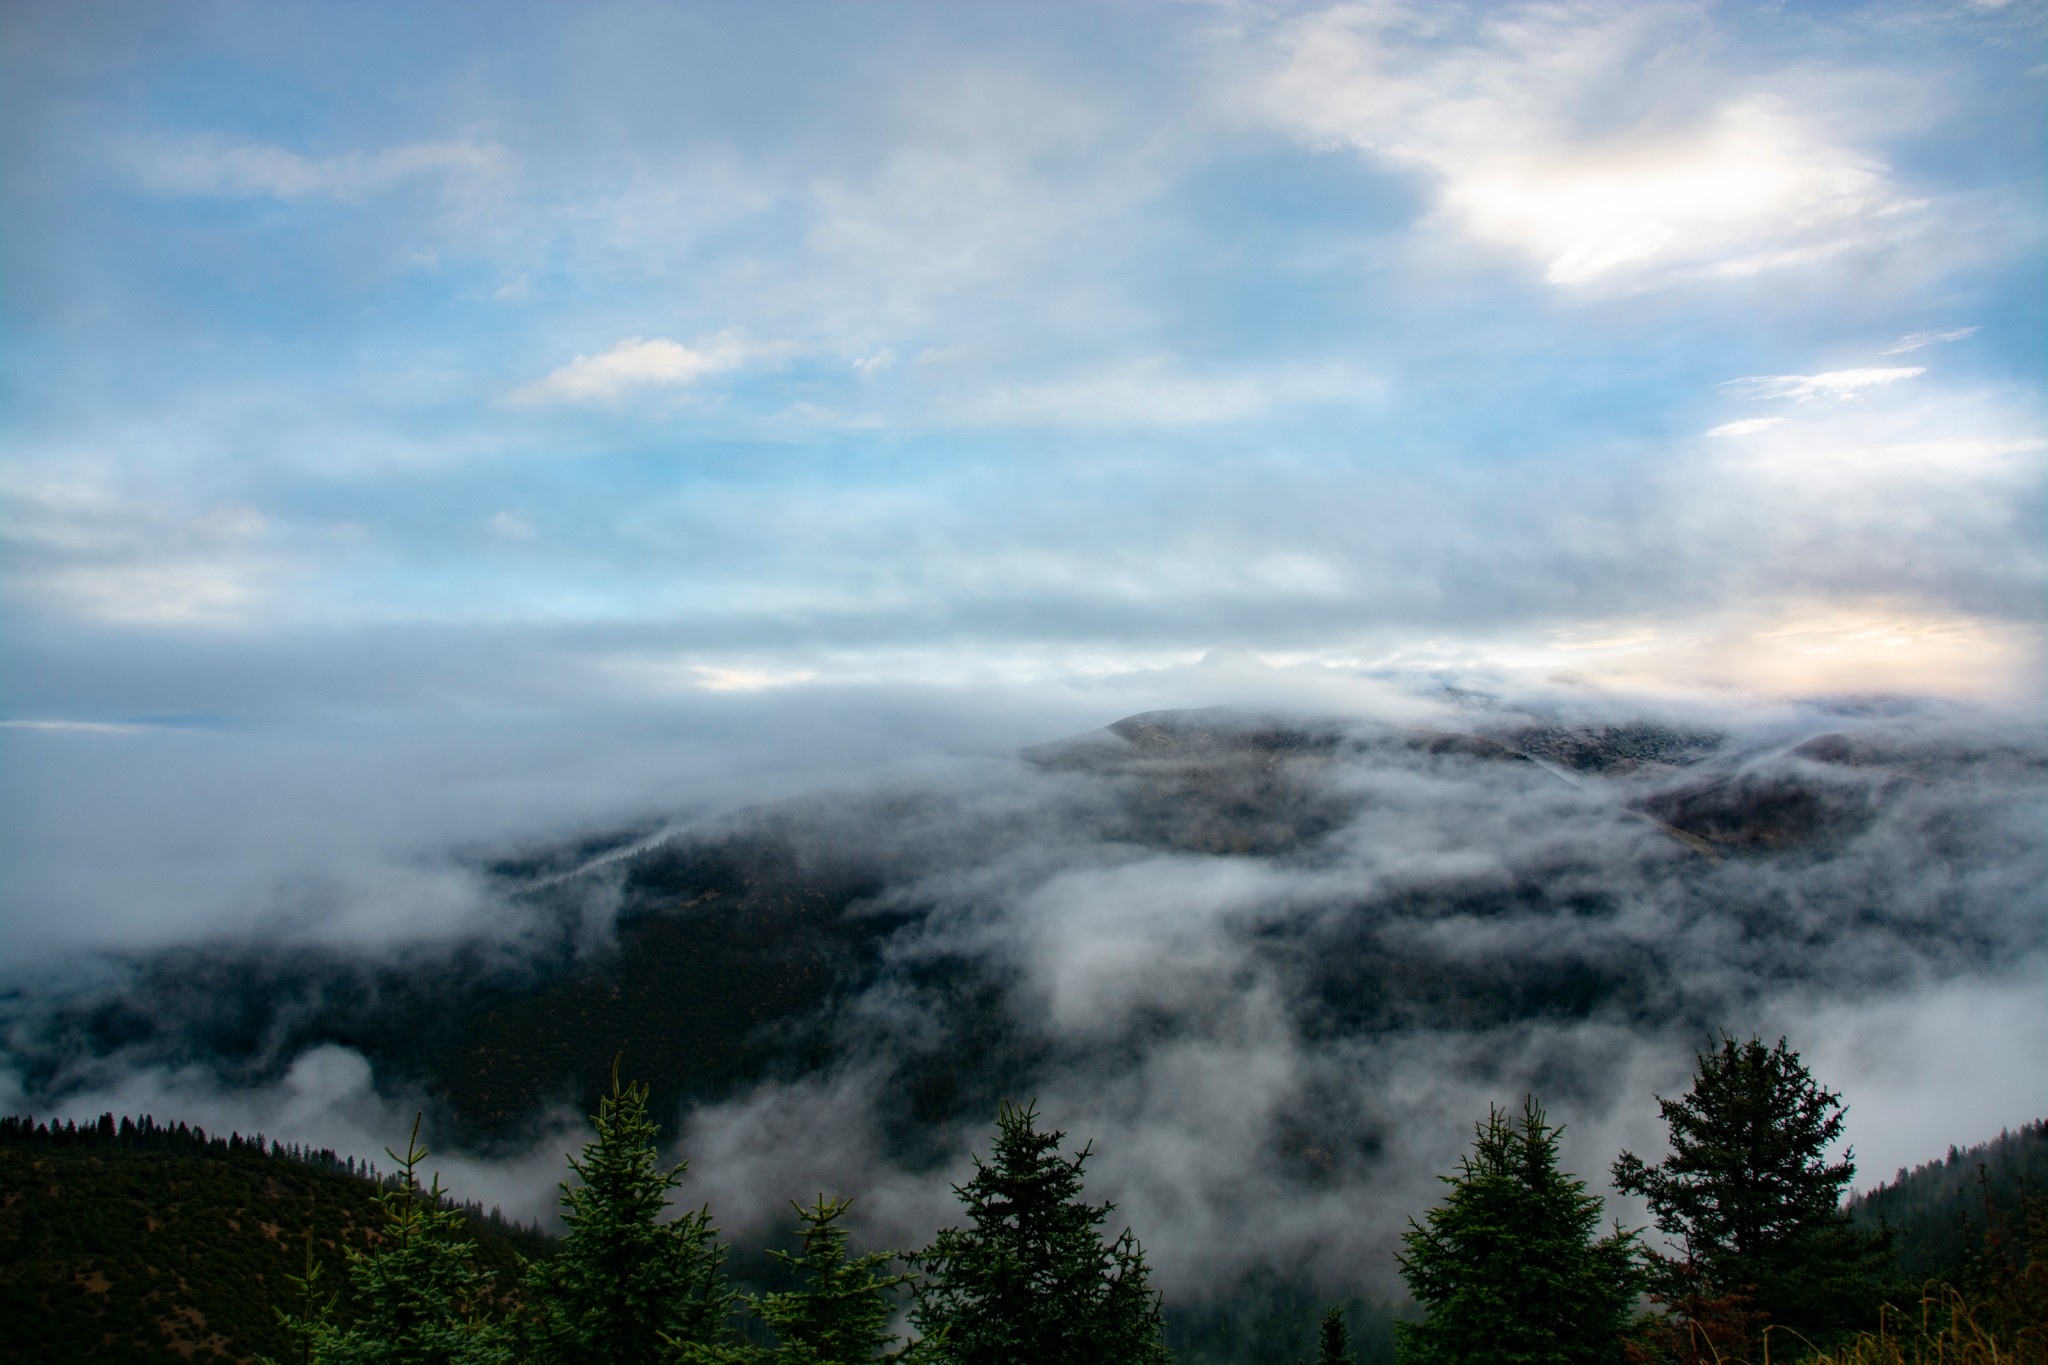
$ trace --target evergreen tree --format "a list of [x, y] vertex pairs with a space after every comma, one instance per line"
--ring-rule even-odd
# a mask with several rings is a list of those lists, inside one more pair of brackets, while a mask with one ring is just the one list
[[1397, 1359], [1407, 1365], [1600, 1365], [1615, 1361], [1639, 1283], [1633, 1234], [1616, 1230], [1596, 1240], [1602, 1205], [1582, 1181], [1556, 1169], [1557, 1134], [1533, 1099], [1526, 1100], [1519, 1123], [1504, 1110], [1492, 1109], [1456, 1175], [1441, 1177], [1451, 1194], [1418, 1225], [1411, 1218], [1400, 1263], [1411, 1292], [1428, 1313], [1423, 1323], [1397, 1323]]
[[725, 1283], [723, 1249], [706, 1208], [664, 1222], [670, 1191], [680, 1183], [687, 1163], [663, 1169], [655, 1152], [656, 1126], [647, 1114], [647, 1086], [620, 1084], [615, 1068], [611, 1087], [593, 1118], [596, 1135], [569, 1164], [578, 1183], [561, 1185], [566, 1233], [555, 1258], [529, 1266], [527, 1285], [534, 1305], [529, 1329], [533, 1359], [541, 1365], [678, 1365], [733, 1359], [729, 1323], [738, 1299]]
[[[915, 1280], [912, 1274], [885, 1275], [877, 1273], [900, 1257], [891, 1251], [849, 1256], [847, 1230], [839, 1221], [852, 1201], [821, 1196], [810, 1206], [794, 1205], [802, 1223], [802, 1250], [797, 1254], [769, 1251], [803, 1277], [802, 1289], [764, 1295], [753, 1300], [754, 1313], [774, 1331], [778, 1344], [765, 1358], [779, 1365], [862, 1365], [885, 1357], [888, 1345], [897, 1338], [886, 1331], [893, 1311], [892, 1291]], [[902, 1352], [888, 1359], [906, 1359]]]
[[1887, 1288], [1890, 1234], [1856, 1227], [1842, 1207], [1842, 1195], [1854, 1175], [1853, 1152], [1831, 1163], [1826, 1150], [1841, 1135], [1843, 1105], [1813, 1078], [1782, 1037], [1774, 1047], [1724, 1038], [1718, 1051], [1701, 1054], [1692, 1092], [1680, 1100], [1657, 1100], [1669, 1128], [1670, 1154], [1653, 1167], [1625, 1151], [1612, 1167], [1616, 1188], [1645, 1197], [1659, 1229], [1678, 1240], [1680, 1255], [1651, 1254], [1655, 1285], [1684, 1317], [1690, 1304], [1739, 1299], [1774, 1328], [1786, 1328], [1818, 1341], [1834, 1330], [1858, 1327], [1875, 1312]]
[[[293, 1365], [319, 1365], [321, 1346], [328, 1332], [340, 1291], [324, 1291], [321, 1282], [323, 1268], [314, 1256], [313, 1231], [309, 1225], [305, 1235], [305, 1256], [303, 1273], [285, 1277], [299, 1298], [299, 1311], [295, 1313], [273, 1307], [276, 1318], [294, 1347], [291, 1359]], [[259, 1365], [281, 1365], [277, 1360], [258, 1354]]]
[[319, 1299], [316, 1265], [298, 1280], [307, 1305], [302, 1316], [286, 1316], [286, 1325], [300, 1341], [304, 1359], [323, 1365], [507, 1365], [513, 1357], [502, 1325], [486, 1312], [493, 1281], [478, 1266], [463, 1212], [446, 1205], [436, 1177], [431, 1188], [421, 1189], [415, 1168], [429, 1154], [419, 1143], [417, 1117], [404, 1155], [385, 1149], [397, 1166], [397, 1182], [376, 1197], [384, 1219], [380, 1244], [367, 1251], [348, 1250], [352, 1313], [340, 1326], [327, 1313], [332, 1301]]
[[1316, 1365], [1357, 1365], [1357, 1358], [1350, 1348], [1350, 1336], [1342, 1306], [1332, 1306], [1325, 1311], [1319, 1329]]
[[968, 1213], [969, 1227], [943, 1229], [915, 1261], [928, 1277], [919, 1287], [911, 1319], [944, 1365], [1162, 1365], [1168, 1358], [1162, 1335], [1160, 1300], [1151, 1289], [1142, 1251], [1128, 1228], [1111, 1243], [1100, 1232], [1114, 1205], [1089, 1205], [1081, 1197], [1083, 1167], [1090, 1148], [1068, 1159], [1058, 1152], [1064, 1133], [1035, 1130], [1036, 1108], [1004, 1104], [999, 1114], [994, 1153], [986, 1164], [977, 1155], [975, 1176], [955, 1190]]

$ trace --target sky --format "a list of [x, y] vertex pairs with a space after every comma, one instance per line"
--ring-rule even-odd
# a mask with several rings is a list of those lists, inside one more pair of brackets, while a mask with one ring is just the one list
[[[1768, 730], [1822, 699], [1901, 698], [2041, 731], [2048, 471], [2048, 5], [2039, 0], [1572, 4], [1095, 0], [1091, 3], [114, 3], [14, 0], [0, 18], [0, 958], [38, 968], [68, 955], [284, 930], [376, 944], [470, 931], [491, 907], [447, 854], [656, 814], [668, 819], [1000, 754], [1154, 707], [1234, 703], [1410, 719], [1445, 686]], [[1949, 977], [1847, 1013], [1794, 1015], [1875, 1116], [1971, 1114], [1965, 1142], [2038, 1114], [1967, 1108], [2000, 1082], [1954, 1062], [1957, 1040], [1995, 1036], [1994, 1072], [2039, 1022], [2038, 957], [1984, 991]], [[258, 1116], [316, 1141], [389, 1119], [359, 1056], [316, 1053]], [[745, 1152], [748, 1113], [701, 1131]], [[1878, 1154], [1910, 1161], [1926, 1123]]]
[[640, 697], [823, 684], [999, 684], [1181, 666], [1218, 647], [1342, 666], [1533, 666], [1652, 684], [1810, 691], [2022, 692], [2037, 680], [2041, 622], [2043, 7], [2005, 5], [574, 5], [22, 4], [7, 7], [4, 474], [10, 723], [92, 724], [432, 702], [436, 686], [491, 704], [598, 691]]

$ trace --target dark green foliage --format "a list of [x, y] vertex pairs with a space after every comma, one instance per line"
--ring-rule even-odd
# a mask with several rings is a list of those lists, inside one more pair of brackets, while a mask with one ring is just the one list
[[1128, 1228], [1111, 1243], [1100, 1232], [1113, 1206], [1087, 1204], [1080, 1195], [1087, 1148], [1068, 1159], [1058, 1151], [1064, 1133], [1035, 1130], [1036, 1108], [1004, 1104], [1000, 1110], [993, 1157], [987, 1162], [975, 1157], [976, 1174], [956, 1191], [968, 1214], [969, 1227], [944, 1229], [915, 1260], [928, 1278], [919, 1288], [912, 1321], [947, 1365], [1146, 1365], [1166, 1361], [1158, 1296], [1151, 1291], [1143, 1253]]
[[[212, 1137], [185, 1126], [109, 1117], [83, 1127], [38, 1125], [24, 1119], [0, 1118], [0, 1323], [0, 1360], [10, 1365], [114, 1359], [175, 1365], [267, 1355], [286, 1362], [299, 1354], [275, 1310], [303, 1311], [305, 1304], [289, 1281], [305, 1271], [309, 1236], [323, 1294], [343, 1283], [347, 1248], [366, 1249], [379, 1225], [378, 1186], [353, 1162], [241, 1136]], [[516, 1270], [519, 1251], [543, 1252], [548, 1244], [537, 1233], [465, 1210], [483, 1261], [502, 1275]]]
[[1826, 1149], [1841, 1135], [1842, 1102], [1816, 1082], [1782, 1037], [1774, 1047], [1725, 1038], [1717, 1051], [1701, 1054], [1693, 1089], [1681, 1100], [1657, 1100], [1669, 1128], [1670, 1154], [1654, 1167], [1625, 1152], [1612, 1167], [1617, 1188], [1646, 1197], [1660, 1230], [1679, 1240], [1679, 1255], [1652, 1254], [1655, 1285], [1682, 1313], [1687, 1302], [1742, 1295], [1767, 1324], [1815, 1339], [1870, 1323], [1889, 1286], [1889, 1238], [1855, 1226], [1841, 1207], [1842, 1193], [1855, 1174], [1851, 1156], [1830, 1163]]
[[[1177, 1365], [1300, 1365], [1317, 1351], [1320, 1316], [1331, 1300], [1328, 1290], [1302, 1272], [1286, 1273], [1269, 1266], [1258, 1266], [1231, 1285], [1218, 1287], [1205, 1297], [1179, 1296], [1164, 1305], [1165, 1337]], [[1362, 1365], [1392, 1365], [1395, 1312], [1391, 1305], [1369, 1299], [1349, 1298], [1344, 1302], [1352, 1349]]]
[[1414, 1365], [1599, 1365], [1615, 1360], [1639, 1282], [1633, 1234], [1620, 1231], [1596, 1238], [1602, 1206], [1583, 1181], [1557, 1170], [1557, 1133], [1531, 1098], [1518, 1120], [1496, 1108], [1476, 1130], [1476, 1142], [1457, 1175], [1442, 1177], [1451, 1194], [1418, 1225], [1411, 1220], [1400, 1265], [1412, 1293], [1428, 1314], [1425, 1322], [1397, 1324], [1397, 1360]]
[[1316, 1365], [1357, 1365], [1357, 1359], [1350, 1348], [1350, 1336], [1343, 1308], [1332, 1306], [1325, 1311], [1319, 1327]]
[[1985, 1237], [1987, 1218], [1984, 1193], [1978, 1182], [1980, 1166], [1987, 1177], [1992, 1207], [2013, 1221], [2018, 1243], [2010, 1249], [2023, 1258], [2035, 1253], [2019, 1217], [2022, 1191], [2048, 1192], [2048, 1120], [2040, 1120], [2001, 1134], [1997, 1139], [1962, 1150], [1951, 1147], [1945, 1158], [1898, 1172], [1892, 1181], [1848, 1200], [1847, 1208], [1858, 1225], [1874, 1230], [1889, 1226], [1896, 1234], [1898, 1271], [1908, 1284], [1918, 1285], [1930, 1279], [1962, 1284]]
[[883, 1358], [895, 1338], [887, 1330], [893, 1311], [892, 1292], [914, 1281], [913, 1274], [879, 1274], [900, 1256], [892, 1251], [849, 1255], [847, 1230], [840, 1221], [852, 1201], [820, 1196], [811, 1206], [794, 1205], [802, 1223], [801, 1250], [795, 1254], [771, 1250], [769, 1254], [789, 1266], [801, 1279], [801, 1288], [755, 1297], [752, 1311], [773, 1331], [778, 1344], [763, 1357], [777, 1365], [855, 1365]]
[[577, 1183], [561, 1186], [566, 1232], [557, 1256], [533, 1267], [526, 1282], [533, 1309], [528, 1331], [533, 1359], [543, 1365], [656, 1365], [721, 1358], [738, 1296], [725, 1284], [724, 1254], [705, 1208], [662, 1220], [687, 1165], [662, 1168], [655, 1150], [656, 1127], [647, 1112], [647, 1087], [620, 1084], [615, 1071], [611, 1090], [593, 1117], [597, 1135], [569, 1162]]
[[[292, 1350], [282, 1359], [283, 1365], [318, 1365], [325, 1328], [331, 1322], [340, 1298], [340, 1291], [328, 1289], [323, 1282], [324, 1269], [315, 1254], [310, 1230], [305, 1239], [305, 1260], [301, 1273], [286, 1278], [294, 1303], [290, 1309], [281, 1307], [273, 1309], [282, 1328], [292, 1340]], [[279, 1365], [279, 1360], [259, 1355], [260, 1365]]]
[[419, 1145], [417, 1119], [403, 1156], [386, 1149], [397, 1164], [397, 1181], [375, 1195], [383, 1219], [377, 1239], [368, 1250], [349, 1249], [347, 1312], [337, 1320], [311, 1283], [313, 1269], [297, 1282], [309, 1311], [283, 1317], [302, 1358], [321, 1365], [509, 1365], [513, 1358], [510, 1341], [493, 1313], [493, 1276], [479, 1266], [463, 1213], [444, 1204], [438, 1184], [423, 1189], [417, 1179], [417, 1166], [429, 1153]]

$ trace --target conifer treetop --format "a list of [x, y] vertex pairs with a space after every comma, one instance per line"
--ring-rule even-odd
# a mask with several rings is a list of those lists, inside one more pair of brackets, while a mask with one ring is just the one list
[[1151, 1289], [1143, 1253], [1130, 1229], [1106, 1242], [1101, 1231], [1115, 1205], [1090, 1205], [1082, 1196], [1083, 1170], [1092, 1145], [1068, 1157], [1059, 1152], [1064, 1132], [1038, 1130], [1036, 1106], [1004, 1103], [999, 1110], [995, 1144], [989, 1161], [974, 1157], [975, 1175], [954, 1189], [968, 1216], [968, 1226], [943, 1229], [915, 1260], [925, 1275], [911, 1319], [943, 1361], [956, 1365], [1149, 1365], [1166, 1360], [1158, 1297]]
[[1517, 1117], [1497, 1107], [1475, 1129], [1475, 1141], [1453, 1175], [1440, 1177], [1450, 1193], [1420, 1224], [1411, 1219], [1399, 1265], [1416, 1300], [1428, 1312], [1423, 1323], [1397, 1323], [1397, 1358], [1404, 1365], [1602, 1365], [1615, 1359], [1638, 1284], [1634, 1234], [1619, 1229], [1596, 1238], [1603, 1207], [1583, 1181], [1557, 1169], [1558, 1134], [1532, 1096]]

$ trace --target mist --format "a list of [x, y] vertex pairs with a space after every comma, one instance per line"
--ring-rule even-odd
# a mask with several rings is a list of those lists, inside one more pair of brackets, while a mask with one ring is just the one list
[[[220, 790], [263, 789], [270, 817], [207, 804], [206, 877], [179, 875], [175, 843], [109, 839], [70, 904], [9, 973], [10, 1108], [80, 1116], [149, 1111], [374, 1157], [424, 1109], [446, 1180], [460, 1193], [544, 1222], [582, 1120], [567, 1090], [481, 1134], [417, 1068], [388, 1071], [318, 1029], [322, 997], [353, 972], [465, 972], [519, 993], [632, 953], [643, 917], [716, 911], [672, 906], [700, 850], [748, 846], [872, 953], [740, 1074], [685, 1088], [663, 1127], [730, 1239], [754, 1246], [782, 1236], [789, 1197], [854, 1194], [868, 1244], [918, 1245], [941, 1223], [1001, 1100], [1036, 1103], [1046, 1122], [1093, 1146], [1089, 1189], [1139, 1232], [1168, 1296], [1200, 1303], [1264, 1271], [1302, 1277], [1329, 1292], [1398, 1296], [1391, 1251], [1489, 1107], [1536, 1095], [1565, 1126], [1565, 1163], [1601, 1189], [1615, 1153], [1660, 1148], [1653, 1094], [1677, 1094], [1718, 1035], [1787, 1037], [1846, 1100], [1860, 1186], [2048, 1109], [2048, 1067], [2034, 1044], [2048, 1024], [2048, 741], [2027, 714], [1954, 702], [1729, 703], [1726, 698], [1635, 699], [1552, 685], [1511, 696], [1411, 677], [1303, 675], [1224, 656], [1177, 676], [1124, 682], [1123, 697], [1264, 681], [1263, 704], [1162, 712], [1055, 742], [1005, 749], [1021, 714], [1050, 729], [1102, 699], [1056, 692], [990, 720], [929, 695], [747, 700], [687, 719], [697, 742], [650, 754], [650, 735], [687, 733], [684, 718], [627, 716], [567, 758], [568, 740], [482, 751], [489, 728], [378, 752], [243, 743]], [[150, 744], [157, 791], [193, 791], [191, 734], [62, 735], [64, 741]], [[272, 986], [226, 1034], [204, 983], [254, 969]], [[134, 1037], [94, 1024], [117, 1005], [150, 1020]], [[51, 864], [75, 865], [79, 843], [47, 839]], [[289, 964], [318, 959], [329, 985], [307, 985]], [[1609, 1192], [1612, 1213], [1639, 1226], [1643, 1213]], [[477, 783], [495, 798], [480, 810], [461, 799]]]

